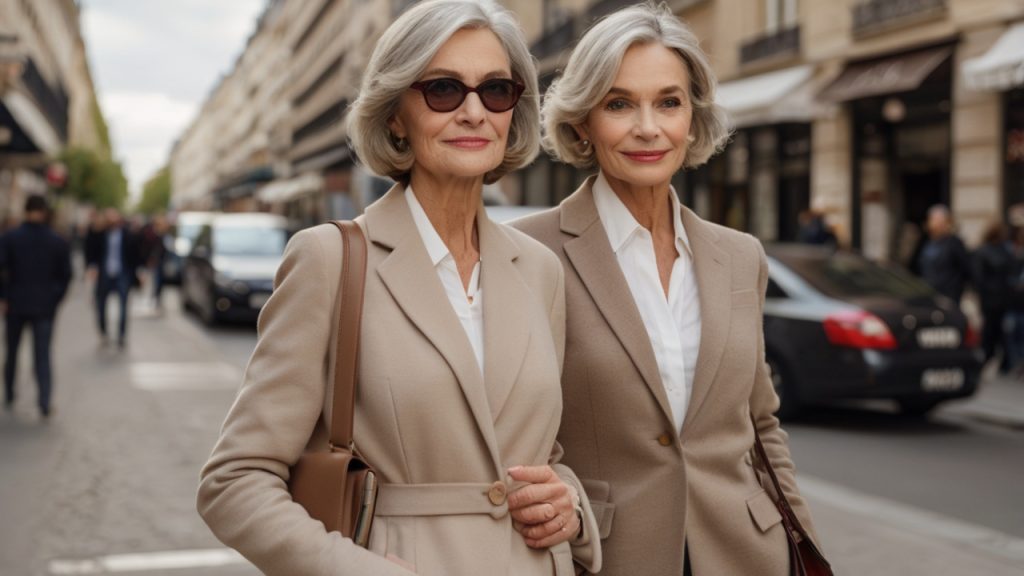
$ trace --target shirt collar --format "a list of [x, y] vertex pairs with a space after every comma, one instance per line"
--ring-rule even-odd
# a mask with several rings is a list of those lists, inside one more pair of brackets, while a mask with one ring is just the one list
[[449, 255], [450, 251], [435, 229], [415, 195], [410, 184], [405, 191], [405, 196], [416, 226], [425, 246], [432, 263], [435, 267]]
[[[617, 252], [632, 239], [635, 234], [644, 229], [613, 190], [602, 172], [599, 173], [592, 187], [595, 202], [599, 216], [608, 236], [613, 252]], [[673, 222], [677, 247], [679, 247], [692, 257], [692, 252], [688, 238], [682, 222], [682, 209], [674, 187], [670, 187], [670, 198], [673, 208]]]

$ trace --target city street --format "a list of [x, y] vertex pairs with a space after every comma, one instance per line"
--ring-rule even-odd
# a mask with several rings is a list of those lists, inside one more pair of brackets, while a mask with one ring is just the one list
[[[194, 497], [199, 469], [209, 453], [255, 341], [254, 327], [230, 325], [209, 329], [179, 310], [176, 290], [166, 294], [166, 313], [157, 315], [134, 297], [127, 350], [98, 345], [87, 286], [76, 280], [58, 319], [55, 346], [55, 416], [46, 423], [35, 412], [28, 346], [23, 345], [16, 410], [0, 415], [0, 576], [42, 576], [54, 574], [247, 575], [259, 573], [217, 542], [195, 512]], [[828, 408], [787, 425], [802, 488], [810, 501], [824, 546], [839, 575], [1020, 575], [1024, 567], [1024, 382], [989, 379], [977, 398], [939, 409], [929, 421], [906, 420], [882, 408]]]

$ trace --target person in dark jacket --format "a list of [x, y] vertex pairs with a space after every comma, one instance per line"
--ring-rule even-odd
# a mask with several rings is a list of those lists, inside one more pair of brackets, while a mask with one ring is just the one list
[[1014, 266], [1013, 257], [1006, 245], [1006, 234], [1002, 223], [994, 222], [985, 231], [982, 245], [975, 251], [972, 261], [972, 281], [978, 294], [983, 317], [982, 336], [982, 344], [986, 362], [996, 355], [997, 350], [1003, 350], [1003, 361], [1000, 369], [1004, 372], [1009, 371], [1010, 361], [1004, 342], [1003, 325], [1010, 301], [1012, 288], [1011, 276]]
[[928, 237], [918, 256], [916, 267], [923, 279], [937, 291], [959, 304], [971, 272], [970, 256], [963, 242], [954, 232], [952, 217], [948, 208], [943, 205], [935, 205], [929, 209], [926, 225]]
[[44, 197], [35, 195], [26, 200], [24, 223], [0, 237], [0, 307], [6, 314], [5, 408], [11, 409], [15, 399], [15, 380], [17, 369], [18, 350], [23, 329], [30, 325], [33, 335], [34, 365], [38, 388], [38, 407], [43, 417], [50, 417], [52, 381], [50, 357], [50, 349], [57, 307], [66, 293], [72, 274], [69, 244], [48, 228], [49, 207]]
[[105, 344], [107, 340], [106, 302], [112, 292], [118, 295], [120, 306], [118, 338], [118, 347], [123, 348], [126, 343], [129, 293], [132, 287], [137, 284], [137, 270], [141, 263], [138, 238], [125, 223], [119, 211], [109, 208], [105, 213], [106, 227], [101, 237], [93, 237], [92, 245], [87, 251], [87, 260], [88, 274], [95, 282], [96, 311], [100, 336]]

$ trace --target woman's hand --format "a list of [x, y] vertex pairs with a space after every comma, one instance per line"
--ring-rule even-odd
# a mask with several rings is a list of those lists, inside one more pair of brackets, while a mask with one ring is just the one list
[[509, 511], [514, 521], [514, 526], [523, 536], [527, 545], [533, 548], [547, 548], [576, 537], [580, 528], [580, 522], [576, 510], [579, 500], [579, 496], [574, 488], [561, 480], [550, 466], [517, 466], [508, 470], [512, 480], [527, 483], [510, 494], [508, 498]]

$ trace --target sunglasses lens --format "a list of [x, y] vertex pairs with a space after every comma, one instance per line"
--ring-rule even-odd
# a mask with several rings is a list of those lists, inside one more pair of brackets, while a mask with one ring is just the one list
[[484, 82], [477, 89], [480, 98], [484, 106], [489, 110], [493, 112], [504, 112], [514, 107], [518, 101], [519, 93], [516, 85], [512, 80], [504, 79], [495, 79]]
[[440, 112], [449, 112], [457, 108], [463, 101], [466, 93], [465, 86], [452, 79], [444, 79], [430, 81], [423, 92], [425, 96], [426, 102], [431, 109]]

